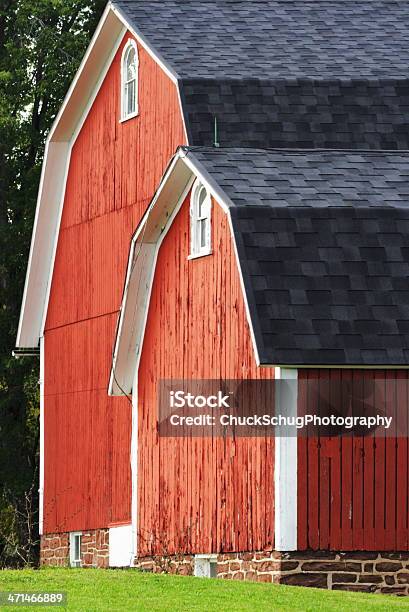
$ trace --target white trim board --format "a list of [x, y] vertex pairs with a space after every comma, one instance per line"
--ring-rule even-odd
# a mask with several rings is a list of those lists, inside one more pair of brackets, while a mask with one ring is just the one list
[[43, 335], [40, 339], [40, 377], [39, 381], [40, 393], [40, 438], [39, 477], [39, 534], [43, 535], [44, 519], [44, 420], [44, 388], [45, 366], [45, 351], [44, 338]]
[[109, 567], [130, 567], [132, 563], [132, 526], [128, 523], [123, 525], [117, 525], [109, 527]]
[[[275, 497], [275, 551], [292, 551], [297, 549], [297, 466], [298, 456], [297, 449], [298, 437], [282, 436], [275, 436], [275, 454], [274, 475]], [[277, 414], [281, 412], [289, 416], [297, 416], [297, 384], [290, 384], [282, 387], [277, 384], [276, 391], [275, 410]], [[298, 373], [296, 369], [284, 369], [275, 367], [275, 380], [298, 380]]]

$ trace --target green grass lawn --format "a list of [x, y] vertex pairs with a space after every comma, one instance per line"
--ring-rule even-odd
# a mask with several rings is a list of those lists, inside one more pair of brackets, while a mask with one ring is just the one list
[[[68, 595], [68, 610], [84, 612], [181, 611], [221, 612], [295, 610], [304, 612], [321, 610], [326, 611], [379, 610], [409, 609], [409, 599], [390, 596], [370, 595], [271, 585], [267, 584], [148, 574], [130, 570], [109, 570], [41, 569], [43, 570], [0, 571], [0, 591], [65, 591]], [[54, 607], [3, 606], [1, 610], [50, 610]]]

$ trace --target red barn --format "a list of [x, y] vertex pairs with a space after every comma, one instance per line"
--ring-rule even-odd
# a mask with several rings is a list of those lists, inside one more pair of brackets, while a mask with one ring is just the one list
[[[109, 4], [48, 137], [17, 341], [20, 353], [41, 347], [41, 433], [40, 526], [43, 565], [123, 566], [352, 590], [407, 593], [409, 581], [408, 424], [409, 303], [409, 78], [409, 10], [407, 5], [380, 0], [349, 2], [178, 0], [115, 0]], [[308, 436], [256, 435], [162, 435], [158, 414], [158, 390], [162, 381], [268, 381], [275, 386], [275, 406], [293, 416], [333, 408], [338, 415], [349, 414], [353, 403], [369, 414], [393, 415], [392, 430], [374, 434], [357, 427], [346, 437], [333, 430]]]

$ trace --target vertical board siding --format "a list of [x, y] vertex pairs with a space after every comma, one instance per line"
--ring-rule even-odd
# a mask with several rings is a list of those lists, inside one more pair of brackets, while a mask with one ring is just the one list
[[123, 123], [119, 122], [120, 62], [123, 47], [130, 35], [125, 36], [72, 150], [45, 330], [45, 468], [44, 533], [105, 527], [111, 523], [130, 520], [131, 490], [130, 460], [131, 408], [127, 399], [107, 397], [107, 390], [116, 322], [121, 300], [130, 240], [158, 185], [169, 160], [179, 145], [186, 143], [176, 87], [143, 48], [139, 47], [140, 74], [139, 85], [139, 116]]
[[312, 387], [305, 383], [318, 381], [319, 396], [324, 398], [328, 395], [335, 409], [342, 415], [342, 407], [346, 405], [344, 394], [339, 394], [338, 381], [351, 383], [354, 396], [373, 391], [376, 379], [375, 413], [382, 413], [386, 406], [387, 413], [394, 415], [393, 428], [396, 435], [383, 436], [363, 435], [361, 431], [349, 436], [300, 438], [298, 442], [298, 549], [303, 550], [309, 549], [354, 550], [408, 550], [409, 545], [408, 514], [409, 485], [408, 480], [409, 460], [408, 447], [408, 415], [409, 409], [408, 384], [409, 374], [407, 370], [304, 370], [299, 370], [299, 407], [302, 412], [311, 414], [317, 411], [317, 396]]
[[139, 371], [139, 459], [138, 470], [139, 492], [139, 519], [138, 532], [139, 554], [154, 554], [272, 549], [274, 541], [274, 438], [166, 438], [157, 436], [157, 384], [160, 379], [215, 379], [272, 378], [275, 370], [257, 368], [254, 356], [231, 236], [227, 218], [215, 202], [213, 208], [213, 255], [189, 261], [189, 196], [182, 206], [161, 246], [156, 268]]

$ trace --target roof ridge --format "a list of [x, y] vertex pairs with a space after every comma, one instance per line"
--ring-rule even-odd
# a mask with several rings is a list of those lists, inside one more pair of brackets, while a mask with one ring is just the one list
[[314, 153], [339, 153], [360, 154], [364, 153], [370, 155], [389, 154], [393, 155], [409, 154], [409, 149], [354, 149], [350, 148], [346, 149], [339, 148], [335, 149], [319, 148], [281, 148], [239, 147], [232, 147], [222, 146], [218, 147], [194, 145], [192, 146], [183, 146], [182, 149], [194, 152], [196, 150], [205, 151], [211, 151], [215, 153], [224, 153], [235, 150], [247, 154], [252, 154], [255, 152], [273, 152], [297, 154]]

